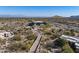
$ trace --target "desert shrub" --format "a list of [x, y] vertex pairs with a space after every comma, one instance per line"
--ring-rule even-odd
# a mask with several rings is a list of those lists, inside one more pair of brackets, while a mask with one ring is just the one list
[[72, 48], [70, 47], [68, 43], [63, 46], [63, 51], [61, 52], [66, 53], [73, 53], [74, 52]]
[[73, 29], [69, 30], [64, 32], [65, 35], [75, 36], [75, 33]]
[[28, 35], [27, 38], [29, 40], [35, 40], [36, 38], [36, 36], [32, 34], [33, 35]]
[[0, 44], [5, 44], [6, 40], [5, 39], [1, 39], [0, 37]]
[[44, 31], [44, 34], [47, 35], [52, 35], [52, 32], [48, 31]]
[[21, 36], [18, 34], [14, 36], [13, 39], [13, 40], [20, 41], [21, 40]]

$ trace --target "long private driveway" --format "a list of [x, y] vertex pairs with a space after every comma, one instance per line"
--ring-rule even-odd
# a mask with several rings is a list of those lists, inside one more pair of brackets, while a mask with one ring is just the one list
[[42, 36], [41, 35], [37, 30], [36, 32], [33, 28], [32, 30], [37, 36], [36, 40], [35, 41], [29, 51], [31, 53], [35, 53], [37, 49], [40, 42]]

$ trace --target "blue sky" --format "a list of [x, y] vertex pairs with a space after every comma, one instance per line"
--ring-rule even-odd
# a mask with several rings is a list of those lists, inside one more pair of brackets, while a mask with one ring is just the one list
[[47, 17], [57, 15], [62, 16], [66, 16], [79, 15], [79, 6], [0, 6], [0, 15], [20, 15], [25, 16], [38, 17]]

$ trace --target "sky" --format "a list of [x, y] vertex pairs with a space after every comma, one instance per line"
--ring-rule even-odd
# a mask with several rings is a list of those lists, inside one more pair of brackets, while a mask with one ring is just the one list
[[17, 15], [31, 17], [51, 17], [56, 15], [68, 17], [74, 15], [72, 16], [77, 15], [79, 15], [79, 6], [0, 6], [0, 15]]

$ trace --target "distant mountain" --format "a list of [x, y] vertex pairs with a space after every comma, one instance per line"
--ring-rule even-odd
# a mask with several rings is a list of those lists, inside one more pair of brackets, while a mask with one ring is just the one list
[[56, 15], [51, 18], [63, 18], [65, 17], [61, 16]]
[[5, 18], [10, 17], [25, 17], [27, 16], [19, 15], [0, 15], [0, 17], [7, 17]]
[[14, 18], [18, 17], [19, 18], [21, 17], [24, 18], [22, 17], [27, 18], [50, 18], [48, 17], [36, 16], [37, 17], [33, 16], [29, 16], [19, 15], [0, 15], [0, 17], [5, 18], [11, 18], [16, 17]]
[[56, 15], [56, 16], [51, 17], [54, 18], [66, 18], [69, 19], [67, 18], [72, 19], [79, 19], [79, 15], [75, 16], [65, 17]]
[[79, 19], [79, 15], [75, 16], [70, 16], [70, 18], [74, 18]]
[[[0, 17], [23, 17], [30, 18], [28, 17], [33, 18], [51, 18], [49, 17], [39, 17], [41, 16], [38, 17], [30, 16], [18, 15], [0, 15]], [[59, 15], [55, 15], [55, 16], [50, 17], [53, 18], [66, 18], [66, 17], [60, 16]], [[79, 16], [71, 16], [69, 17], [67, 18], [79, 18]]]

